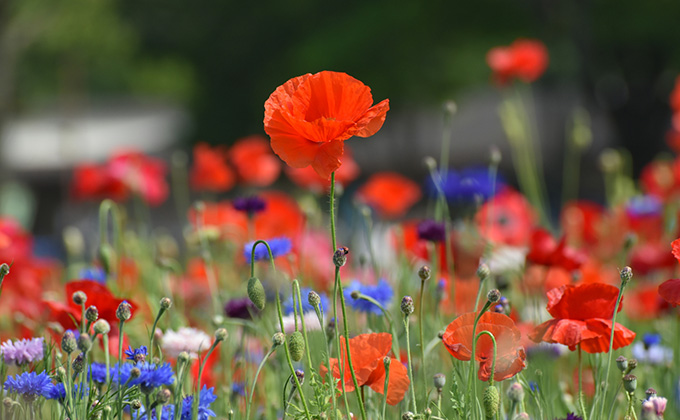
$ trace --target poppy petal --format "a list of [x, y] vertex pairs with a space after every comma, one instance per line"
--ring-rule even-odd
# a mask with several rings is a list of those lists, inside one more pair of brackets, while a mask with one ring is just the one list
[[661, 284], [658, 288], [658, 294], [665, 300], [672, 305], [676, 305], [680, 304], [680, 279], [670, 279]]

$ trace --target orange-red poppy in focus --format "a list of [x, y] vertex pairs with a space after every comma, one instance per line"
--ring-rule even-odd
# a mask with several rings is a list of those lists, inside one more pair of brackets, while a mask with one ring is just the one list
[[312, 166], [321, 177], [328, 179], [332, 173], [340, 167], [344, 150], [342, 142], [353, 136], [368, 137], [376, 133], [383, 125], [389, 106], [387, 99], [373, 106], [373, 99], [369, 88], [361, 82], [345, 73], [328, 71], [324, 71], [314, 74], [307, 74], [291, 79], [276, 89], [265, 103], [264, 129], [271, 139], [271, 146], [275, 153], [290, 166], [298, 168]]
[[[483, 331], [489, 331], [495, 338], [497, 345], [496, 365], [493, 380], [500, 381], [507, 379], [515, 375], [525, 368], [526, 354], [524, 348], [520, 343], [521, 333], [512, 319], [503, 314], [492, 312], [485, 312], [481, 316], [476, 329], [476, 335]], [[467, 361], [471, 360], [474, 322], [478, 312], [470, 312], [462, 315], [449, 324], [442, 338], [444, 344], [451, 355], [460, 360]], [[475, 350], [475, 360], [479, 363], [478, 378], [482, 381], [489, 381], [493, 360], [493, 343], [490, 337], [485, 334], [478, 339]]]
[[[376, 392], [384, 394], [385, 370], [383, 359], [390, 353], [392, 343], [392, 336], [388, 333], [372, 333], [359, 335], [349, 340], [350, 353], [355, 374], [359, 386], [367, 385]], [[387, 395], [387, 403], [394, 406], [403, 399], [409, 387], [410, 383], [406, 367], [396, 358], [391, 357], [390, 370]], [[341, 337], [341, 352], [343, 356], [345, 389], [349, 392], [355, 389], [346, 354], [345, 337]], [[330, 361], [332, 374], [337, 379], [341, 379], [339, 360], [333, 357]], [[320, 371], [323, 378], [328, 372], [327, 366], [321, 364]], [[342, 384], [338, 382], [338, 389], [342, 389]]]
[[[597, 353], [608, 352], [612, 327], [612, 318], [619, 290], [615, 286], [599, 283], [591, 283], [577, 286], [567, 285], [553, 289], [547, 293], [548, 301], [547, 310], [555, 318], [537, 326], [529, 337], [536, 342], [560, 343], [567, 346], [574, 351], [579, 344], [586, 353]], [[636, 334], [620, 324], [616, 323], [614, 327], [614, 336], [613, 349], [624, 347], [632, 343]], [[623, 308], [620, 304], [619, 311]]]

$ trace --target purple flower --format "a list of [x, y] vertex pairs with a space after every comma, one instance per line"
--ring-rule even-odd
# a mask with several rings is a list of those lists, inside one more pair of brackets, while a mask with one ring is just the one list
[[106, 284], [107, 276], [103, 269], [98, 267], [87, 267], [80, 270], [79, 275], [80, 279], [88, 280], [92, 280], [102, 284]]
[[501, 190], [504, 185], [502, 179], [498, 179], [494, 188], [494, 181], [490, 176], [488, 168], [480, 167], [469, 167], [458, 172], [451, 170], [434, 174], [435, 180], [431, 176], [427, 178], [425, 185], [425, 191], [432, 197], [438, 197], [438, 191], [437, 185], [440, 186], [445, 197], [450, 202], [473, 202], [478, 198], [485, 201], [493, 196], [496, 192]]
[[225, 306], [225, 315], [231, 318], [248, 319], [252, 319], [252, 314], [258, 313], [259, 311], [248, 297], [242, 297], [229, 300]]
[[[272, 252], [274, 258], [288, 254], [292, 249], [292, 243], [290, 239], [283, 237], [279, 238], [275, 238], [267, 240]], [[255, 249], [255, 262], [269, 258], [269, 253], [265, 244], [259, 242]], [[244, 247], [244, 257], [249, 265], [251, 262], [252, 248], [256, 241], [247, 243]]]
[[569, 413], [565, 419], [557, 419], [557, 418], [554, 420], [583, 420], [582, 417], [579, 416], [573, 413]]
[[446, 238], [446, 232], [444, 223], [438, 222], [431, 220], [424, 220], [418, 224], [417, 230], [419, 239], [424, 240], [435, 242], [444, 242]]
[[663, 205], [659, 198], [651, 195], [639, 195], [631, 198], [626, 205], [626, 213], [631, 217], [648, 217], [661, 215], [663, 209]]
[[40, 337], [39, 338], [27, 339], [12, 342], [10, 339], [0, 346], [0, 351], [3, 356], [5, 364], [9, 365], [13, 364], [18, 366], [36, 361], [42, 360], [44, 355], [44, 338]]
[[233, 205], [235, 209], [241, 211], [246, 212], [250, 215], [266, 210], [266, 202], [257, 196], [251, 196], [249, 197], [245, 197], [237, 198], [233, 200]]
[[4, 384], [4, 389], [12, 393], [16, 393], [20, 395], [27, 401], [32, 401], [40, 396], [49, 397], [54, 387], [50, 378], [45, 371], [38, 374], [34, 372], [18, 374], [13, 377], [12, 376], [8, 377]]

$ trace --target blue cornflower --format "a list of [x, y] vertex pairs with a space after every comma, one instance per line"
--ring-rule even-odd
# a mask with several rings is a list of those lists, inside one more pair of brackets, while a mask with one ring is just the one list
[[154, 389], [164, 385], [171, 385], [174, 381], [173, 372], [170, 364], [166, 363], [162, 365], [158, 365], [145, 362], [136, 365], [136, 367], [140, 369], [141, 373], [139, 377], [131, 381], [129, 385], [138, 385], [142, 388], [150, 389]]
[[105, 364], [95, 362], [90, 364], [90, 368], [88, 377], [88, 381], [90, 378], [93, 382], [102, 384], [106, 383], [106, 374], [107, 372]]
[[480, 167], [470, 167], [457, 172], [453, 170], [434, 174], [438, 179], [434, 180], [432, 176], [428, 177], [425, 183], [425, 192], [432, 197], [438, 197], [437, 183], [439, 183], [443, 193], [447, 200], [451, 202], [473, 202], [479, 197], [484, 201], [492, 197], [496, 192], [501, 190], [504, 184], [503, 179], [497, 176], [495, 190], [493, 180], [490, 176], [488, 168]]
[[[52, 386], [50, 390], [45, 396], [48, 399], [61, 400], [65, 400], [66, 394], [65, 387], [63, 383], [58, 383]], [[74, 398], [78, 399], [82, 399], [88, 395], [89, 389], [87, 386], [80, 388], [80, 384], [74, 384], [74, 388], [72, 392]]]
[[119, 364], [117, 363], [111, 367], [110, 372], [111, 377], [113, 383], [124, 384], [130, 379], [130, 374], [131, 370], [135, 367], [133, 364], [127, 363], [120, 365], [120, 378], [119, 375]]
[[[267, 240], [272, 252], [274, 258], [288, 254], [292, 249], [292, 243], [290, 239], [283, 237], [279, 238], [275, 238]], [[263, 243], [259, 243], [255, 249], [255, 260], [257, 261], [267, 259], [269, 258], [269, 254], [267, 248]], [[249, 265], [251, 262], [251, 255], [253, 246], [255, 241], [247, 243], [244, 247], [244, 255], [247, 262]]]
[[239, 395], [245, 397], [246, 395], [246, 390], [245, 383], [243, 382], [234, 382], [232, 385], [232, 394], [237, 395]]
[[364, 299], [353, 299], [351, 295], [353, 291], [357, 291], [362, 294], [371, 297], [385, 307], [390, 303], [393, 295], [393, 290], [390, 284], [383, 279], [380, 279], [377, 285], [364, 285], [355, 280], [344, 290], [345, 299], [347, 303], [357, 311], [373, 313], [378, 315], [382, 315], [381, 309], [376, 305]]
[[92, 280], [102, 284], [106, 283], [107, 276], [105, 272], [102, 268], [98, 267], [87, 267], [80, 270], [79, 274], [79, 278], [85, 280]]
[[[302, 303], [303, 313], [311, 312], [315, 311], [314, 307], [309, 304], [307, 297], [312, 288], [302, 288], [300, 292], [302, 299]], [[328, 298], [324, 293], [319, 294], [320, 300], [320, 305], [325, 314], [329, 307], [329, 302]], [[284, 311], [286, 315], [293, 313], [293, 300], [292, 295], [286, 302], [284, 306]]]
[[661, 336], [660, 334], [652, 333], [644, 333], [643, 338], [643, 342], [646, 348], [648, 348], [654, 345], [658, 345], [661, 344]]
[[130, 346], [126, 351], [125, 349], [126, 360], [130, 360], [136, 363], [140, 362], [144, 362], [148, 353], [147, 347], [143, 345], [138, 348], [134, 349]]
[[[199, 396], [198, 420], [208, 420], [209, 417], [216, 417], [215, 412], [210, 409], [210, 405], [218, 398], [214, 393], [214, 388], [208, 388], [204, 384]], [[180, 420], [192, 420], [193, 400], [193, 396], [188, 396], [183, 400], [182, 409]]]
[[49, 396], [54, 386], [50, 378], [45, 371], [38, 374], [35, 372], [16, 374], [18, 375], [8, 377], [4, 384], [4, 389], [12, 393], [16, 393], [22, 396], [25, 400], [32, 401], [41, 396]]
[[663, 210], [663, 205], [660, 199], [652, 195], [638, 195], [630, 198], [626, 205], [626, 213], [631, 217], [645, 217], [662, 215], [661, 214]]
[[529, 381], [529, 384], [531, 391], [536, 392], [538, 392], [539, 388], [538, 387], [538, 383], [534, 381]]
[[633, 346], [631, 350], [633, 357], [642, 363], [649, 363], [654, 365], [658, 365], [671, 362], [673, 358], [673, 350], [661, 345], [661, 338], [660, 334], [649, 333], [645, 333], [642, 341], [637, 341]]

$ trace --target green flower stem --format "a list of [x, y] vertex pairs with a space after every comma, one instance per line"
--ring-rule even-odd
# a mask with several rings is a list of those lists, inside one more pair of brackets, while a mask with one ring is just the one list
[[580, 342], [578, 348], [578, 365], [579, 387], [579, 407], [581, 411], [584, 420], [588, 420], [587, 413], [585, 407], [583, 387], [582, 378], [583, 378], [582, 369], [582, 350]]
[[410, 387], [413, 410], [413, 414], [417, 414], [417, 409], [415, 393], [414, 386], [415, 382], [413, 374], [411, 351], [410, 350], [410, 343], [409, 326], [408, 315], [404, 315], [403, 319], [406, 337], [407, 349], [408, 368], [409, 372], [409, 376], [411, 383]]
[[210, 247], [205, 237], [202, 232], [204, 216], [204, 206], [197, 206], [196, 210], [196, 229], [198, 233], [199, 241], [201, 249], [202, 258], [206, 267], [206, 275], [212, 299], [213, 309], [213, 313], [217, 314], [221, 313], [218, 287], [214, 264]]
[[156, 328], [158, 322], [166, 310], [162, 305], [154, 321], [153, 326], [150, 332], [149, 343], [149, 357], [151, 358], [153, 354], [153, 345]]
[[[400, 349], [398, 337], [391, 315], [382, 304], [373, 298], [364, 294], [359, 293], [357, 299], [365, 300], [377, 306], [381, 310], [387, 321], [389, 325], [388, 325], [393, 336], [392, 350], [395, 355], [396, 356], [400, 354]], [[442, 340], [438, 340], [439, 342]]]
[[120, 231], [121, 227], [120, 214], [117, 204], [110, 199], [106, 199], [101, 202], [99, 209], [99, 222], [100, 244], [109, 243], [108, 238], [108, 215], [110, 212], [113, 226], [112, 228], [113, 236], [113, 241], [115, 249], [120, 257]]
[[311, 353], [309, 345], [307, 333], [305, 324], [302, 303], [301, 294], [298, 280], [297, 279], [293, 281], [294, 294], [297, 295], [297, 301], [299, 305], [300, 316], [301, 320], [301, 327], [305, 344], [305, 353], [307, 357], [308, 367], [311, 371], [313, 368], [311, 357]]
[[219, 340], [215, 339], [214, 341], [200, 365], [199, 370], [198, 376], [196, 382], [196, 389], [193, 400], [192, 408], [193, 416], [192, 418], [197, 418], [200, 400], [201, 381], [202, 375], [204, 369], [208, 359], [219, 343]]
[[[476, 332], [478, 323], [480, 319], [484, 312], [486, 312], [491, 305], [491, 301], [487, 301], [485, 305], [479, 313], [475, 319], [473, 326], [473, 330], [472, 335], [473, 339], [472, 344], [470, 366], [469, 370], [468, 379], [467, 389], [472, 391], [470, 402], [471, 403], [477, 400], [476, 389], [474, 382], [475, 362], [476, 348], [476, 344], [477, 340], [475, 339], [477, 332]], [[478, 294], [478, 300], [479, 298], [479, 292]], [[481, 284], [480, 289], [481, 291]]]
[[606, 398], [608, 387], [608, 382], [610, 371], [612, 359], [614, 338], [615, 332], [616, 320], [618, 311], [625, 287], [628, 282], [622, 279], [619, 292], [615, 306], [614, 311], [612, 318], [612, 327], [610, 337], [610, 341], [608, 349], [608, 356], [607, 367], [605, 371], [604, 381], [603, 392], [601, 399], [600, 410], [598, 418], [602, 420], [606, 403]]
[[[497, 358], [497, 344], [496, 340], [494, 336], [490, 331], [485, 330], [476, 335], [475, 340], [475, 344], [482, 335], [486, 335], [490, 337], [493, 343], [493, 351], [492, 366], [489, 381], [489, 385], [493, 385], [496, 364]], [[474, 369], [474, 360], [472, 360], [473, 367]]]
[[[123, 349], [123, 340], [124, 334], [123, 336], [124, 325], [125, 321], [121, 319], [119, 323], [119, 337], [118, 360], [118, 379], [120, 383], [121, 377], [121, 372]], [[118, 412], [120, 415], [123, 411], [123, 386], [119, 383], [117, 388], [118, 396]]]
[[425, 281], [421, 280], [420, 294], [419, 301], [419, 313], [418, 317], [419, 329], [419, 343], [421, 358], [421, 368], [423, 384], [424, 400], [427, 400], [427, 386], [426, 361], [425, 354], [424, 331], [424, 318], [423, 314], [424, 300], [424, 295]]
[[[323, 340], [326, 345], [327, 349], [326, 354], [326, 360], [328, 371], [328, 382], [335, 384], [335, 379], [332, 374], [332, 369], [330, 360], [330, 356], [331, 348], [326, 332], [322, 307], [318, 303], [314, 308], [321, 327], [321, 331], [323, 336]], [[338, 416], [337, 414], [338, 412], [337, 408], [336, 393], [337, 386], [334, 386], [333, 392], [331, 393], [332, 399], [332, 409], [335, 419], [337, 420]]]
[[261, 370], [270, 356], [275, 352], [277, 346], [272, 346], [271, 348], [260, 363], [256, 371], [251, 388], [248, 399], [246, 407], [246, 415], [245, 420], [249, 419], [251, 408], [253, 397], [258, 377]]
[[390, 364], [386, 364], [384, 365], [385, 369], [385, 376], [384, 387], [383, 392], [384, 390], [384, 396], [382, 408], [382, 419], [384, 420], [386, 419], [385, 415], [387, 402], [388, 390], [389, 381], [390, 369]]
[[174, 411], [173, 420], [178, 420], [180, 412], [182, 411], [181, 407], [182, 403], [182, 393], [185, 377], [184, 377], [186, 370], [187, 362], [179, 364], [177, 375], [177, 381], [178, 383], [177, 388], [175, 391], [174, 400], [174, 404], [175, 408]]

